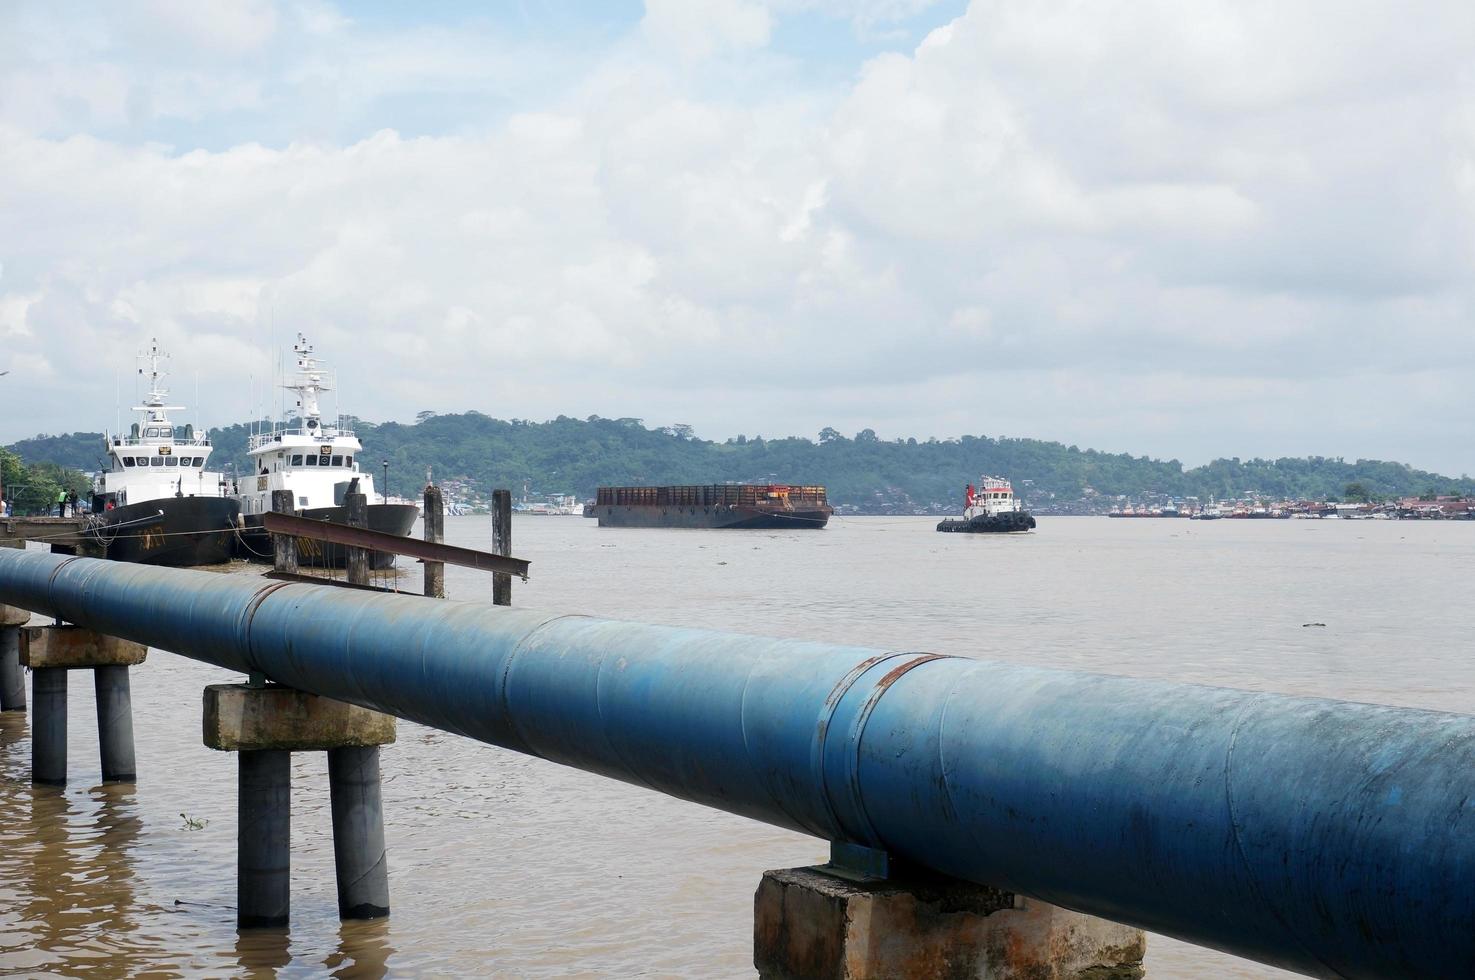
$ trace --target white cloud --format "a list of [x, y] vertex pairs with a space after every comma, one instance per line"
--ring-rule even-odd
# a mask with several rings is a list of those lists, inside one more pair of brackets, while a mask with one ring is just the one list
[[[344, 409], [377, 418], [474, 408], [501, 416], [626, 415], [691, 423], [711, 435], [874, 429], [886, 436], [998, 431], [1184, 457], [1283, 451], [1390, 456], [1456, 471], [1473, 469], [1461, 420], [1474, 412], [1475, 78], [1461, 59], [1475, 35], [1465, 6], [1426, 4], [1417, 13], [1248, 3], [1067, 6], [978, 0], [964, 17], [860, 66], [841, 90], [803, 88], [764, 45], [793, 6], [650, 4], [644, 20], [590, 61], [494, 30], [437, 24], [373, 31], [325, 7], [281, 13], [254, 3], [203, 26], [175, 7], [156, 47], [129, 57], [130, 35], [105, 20], [58, 22], [27, 7], [0, 26], [0, 229], [0, 330], [16, 363], [76, 363], [66, 351], [88, 350], [88, 360], [50, 380], [44, 418], [9, 413], [3, 435], [98, 426], [111, 418], [111, 375], [154, 332], [201, 376], [208, 419], [234, 421], [250, 407], [245, 373], [265, 377], [271, 343], [303, 329], [341, 369]], [[198, 61], [174, 52], [177, 40], [199, 30], [227, 32], [219, 53]], [[162, 144], [140, 119], [200, 121], [174, 133]], [[912, 7], [879, 5], [875, 25], [905, 21]], [[41, 404], [24, 377], [6, 390]], [[548, 81], [534, 97], [518, 78]]]
[[771, 16], [763, 4], [746, 0], [708, 0], [702, 3], [691, 3], [684, 0], [647, 0], [642, 26], [645, 33], [655, 44], [670, 48], [684, 60], [697, 61], [725, 52], [760, 47], [767, 43], [772, 25]]

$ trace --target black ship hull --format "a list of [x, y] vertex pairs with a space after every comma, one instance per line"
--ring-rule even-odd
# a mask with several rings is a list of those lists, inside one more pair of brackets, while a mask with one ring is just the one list
[[597, 504], [592, 507], [592, 516], [597, 517], [601, 527], [651, 528], [772, 529], [782, 530], [805, 529], [820, 529], [825, 527], [831, 513], [830, 508], [802, 510], [773, 510], [742, 505], [672, 506], [648, 506]]
[[945, 519], [937, 525], [936, 530], [940, 532], [967, 533], [1018, 533], [1030, 531], [1036, 527], [1036, 519], [1026, 511], [1016, 511], [991, 516], [980, 515], [970, 519]]
[[232, 554], [240, 505], [232, 497], [196, 497], [163, 498], [115, 507], [96, 516], [97, 534], [105, 545], [107, 557], [112, 560], [179, 567], [218, 564], [229, 560]]
[[[400, 536], [409, 535], [418, 515], [418, 509], [412, 504], [372, 504], [367, 507], [367, 526], [369, 530]], [[240, 538], [239, 556], [258, 561], [272, 561], [274, 556], [271, 537], [263, 525], [263, 514], [246, 515]], [[299, 565], [309, 568], [315, 567], [341, 568], [346, 565], [346, 547], [336, 544], [300, 538], [297, 542]], [[347, 511], [345, 506], [306, 508], [297, 516], [343, 524], [347, 524]], [[370, 567], [380, 571], [394, 566], [395, 555], [378, 551], [370, 553]]]

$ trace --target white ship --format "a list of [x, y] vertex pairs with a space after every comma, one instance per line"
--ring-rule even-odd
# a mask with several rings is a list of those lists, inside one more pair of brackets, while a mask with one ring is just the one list
[[951, 518], [940, 521], [935, 530], [947, 532], [976, 533], [999, 533], [1026, 532], [1036, 527], [1036, 521], [1015, 496], [1007, 479], [981, 475], [978, 487], [967, 485], [965, 492], [965, 508], [962, 519]]
[[[326, 370], [314, 356], [313, 349], [300, 333], [294, 346], [296, 372], [283, 387], [296, 394], [296, 427], [275, 424], [270, 431], [251, 435], [247, 448], [253, 471], [237, 480], [235, 495], [240, 504], [243, 544], [247, 557], [266, 559], [271, 556], [270, 537], [262, 526], [263, 516], [272, 509], [273, 491], [290, 490], [295, 510], [303, 517], [345, 523], [347, 515], [343, 499], [352, 487], [368, 497], [368, 528], [397, 535], [408, 535], [419, 512], [413, 503], [390, 501], [377, 495], [372, 474], [361, 466], [362, 445], [353, 431], [342, 426], [339, 419], [324, 420], [320, 396], [331, 388]], [[342, 547], [322, 544], [320, 553], [301, 556], [302, 563], [341, 566], [346, 556]], [[392, 555], [372, 553], [373, 567], [388, 567], [393, 561]]]
[[127, 435], [106, 433], [107, 468], [96, 474], [92, 502], [94, 524], [110, 559], [186, 567], [227, 561], [232, 550], [239, 504], [227, 495], [222, 473], [206, 469], [212, 447], [207, 434], [198, 434], [188, 424], [180, 438], [168, 414], [185, 408], [167, 403], [160, 362], [167, 357], [154, 339], [141, 360], [148, 362], [149, 388], [143, 404], [132, 408], [142, 416]]

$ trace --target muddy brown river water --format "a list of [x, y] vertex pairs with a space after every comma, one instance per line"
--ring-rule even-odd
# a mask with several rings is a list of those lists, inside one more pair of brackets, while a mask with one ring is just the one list
[[[237, 675], [156, 651], [132, 681], [140, 777], [137, 786], [99, 785], [91, 683], [71, 684], [71, 781], [64, 791], [30, 786], [27, 715], [0, 714], [0, 975], [35, 977], [204, 976], [751, 976], [751, 898], [763, 870], [818, 862], [827, 850], [816, 840], [401, 721], [398, 742], [382, 752], [393, 917], [374, 923], [339, 923], [336, 914], [325, 755], [296, 755], [293, 785], [293, 925], [289, 931], [238, 934], [234, 926], [235, 763], [201, 745], [201, 688]], [[1095, 671], [1469, 712], [1475, 704], [1475, 663], [1469, 655], [1475, 523], [1046, 519], [1027, 537], [938, 535], [923, 518], [839, 518], [822, 532], [603, 530], [579, 518], [539, 517], [514, 521], [514, 553], [533, 561], [531, 582], [514, 584], [514, 604], [546, 610], [1042, 664]], [[1277, 970], [1152, 936], [1147, 965], [1150, 978], [1283, 976]], [[490, 534], [488, 518], [448, 518], [448, 541], [483, 548]], [[487, 576], [448, 568], [452, 598], [477, 601], [491, 593]], [[259, 574], [261, 568], [237, 565], [221, 574]], [[403, 585], [418, 586], [416, 565]]]

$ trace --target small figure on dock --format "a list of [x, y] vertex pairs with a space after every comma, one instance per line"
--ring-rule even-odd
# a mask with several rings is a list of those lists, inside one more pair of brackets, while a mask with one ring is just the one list
[[57, 498], [57, 517], [65, 517], [66, 497], [66, 491], [63, 489], [58, 491]]

